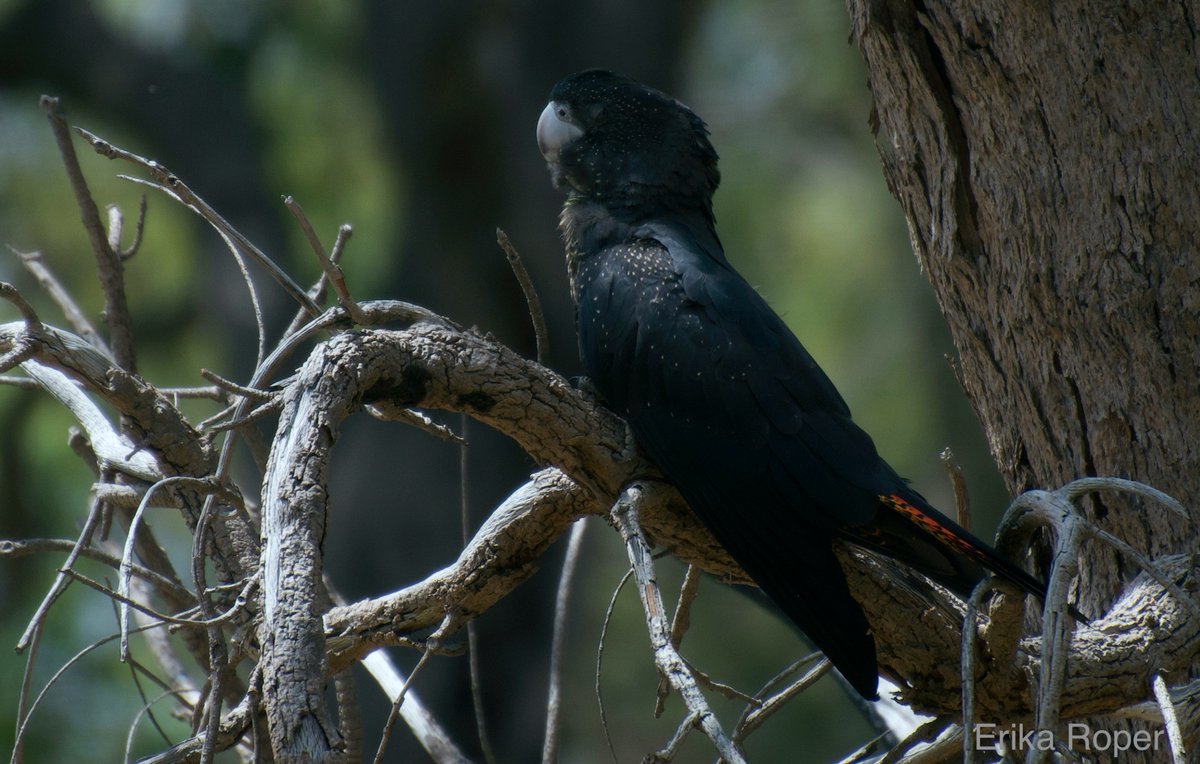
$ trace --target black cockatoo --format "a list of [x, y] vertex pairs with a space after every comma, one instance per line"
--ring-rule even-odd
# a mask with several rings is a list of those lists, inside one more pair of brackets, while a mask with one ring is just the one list
[[879, 456], [871, 438], [852, 421], [850, 411], [835, 387], [783, 321], [729, 263], [716, 233], [711, 199], [719, 183], [717, 160], [705, 123], [686, 106], [664, 93], [608, 71], [588, 70], [557, 83], [537, 125], [537, 140], [556, 187], [568, 195], [560, 219], [577, 319], [578, 341], [586, 372], [605, 403], [628, 422], [641, 448], [677, 487], [694, 512], [761, 589], [804, 631], [864, 698], [877, 698], [877, 663], [874, 640], [859, 604], [851, 596], [831, 542], [837, 537], [899, 559], [960, 595], [967, 595], [988, 569], [1040, 596], [1044, 586], [929, 505]]

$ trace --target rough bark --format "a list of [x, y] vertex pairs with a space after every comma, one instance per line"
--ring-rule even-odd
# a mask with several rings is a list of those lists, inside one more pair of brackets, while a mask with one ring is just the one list
[[[1013, 494], [1033, 486], [1056, 486], [1082, 475], [1119, 475], [1152, 484], [1193, 507], [1200, 496], [1200, 297], [1200, 207], [1195, 179], [1200, 175], [1200, 69], [1193, 7], [1185, 3], [1130, 7], [1117, 2], [1028, 3], [848, 0], [854, 38], [865, 58], [876, 106], [872, 120], [887, 182], [908, 218], [913, 248], [935, 290], [958, 350], [961, 381], [986, 431], [994, 458]], [[1152, 556], [1193, 551], [1195, 529], [1148, 505], [1104, 496], [1086, 507], [1091, 520]], [[1137, 568], [1112, 550], [1093, 544], [1082, 557], [1077, 599], [1083, 612], [1098, 616], [1119, 596]]]

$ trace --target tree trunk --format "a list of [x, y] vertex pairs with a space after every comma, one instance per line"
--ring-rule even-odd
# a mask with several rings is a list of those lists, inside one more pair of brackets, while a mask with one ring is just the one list
[[[1128, 7], [1119, 2], [1028, 3], [848, 0], [855, 38], [866, 61], [876, 109], [872, 121], [887, 183], [907, 214], [913, 249], [934, 288], [958, 350], [961, 381], [987, 434], [994, 458], [1013, 494], [1034, 487], [1054, 488], [1084, 475], [1122, 476], [1151, 484], [1193, 507], [1200, 498], [1200, 258], [1195, 249], [1200, 238], [1200, 78], [1195, 21], [1188, 3]], [[1106, 494], [1084, 505], [1088, 518], [1150, 556], [1195, 551], [1195, 529], [1151, 505]], [[1113, 550], [1093, 543], [1079, 561], [1078, 608], [1091, 617], [1101, 615], [1138, 568]], [[1163, 761], [1161, 749], [1143, 760]]]

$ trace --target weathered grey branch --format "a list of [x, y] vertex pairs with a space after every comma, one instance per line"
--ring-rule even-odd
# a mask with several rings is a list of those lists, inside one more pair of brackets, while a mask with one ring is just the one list
[[735, 743], [727, 736], [700, 689], [695, 677], [676, 649], [671, 638], [671, 631], [654, 571], [652, 553], [640, 526], [638, 507], [641, 499], [642, 485], [636, 482], [623, 490], [613, 507], [612, 516], [625, 544], [644, 611], [656, 665], [659, 671], [683, 699], [688, 710], [688, 718], [706, 734], [725, 762], [729, 764], [745, 764], [745, 756]]
[[[323, 679], [380, 645], [411, 644], [410, 635], [435, 627], [451, 615], [451, 631], [492, 606], [535, 571], [545, 550], [581, 515], [606, 515], [609, 504], [631, 481], [648, 478], [639, 512], [646, 535], [681, 559], [733, 582], [748, 579], [690, 514], [677, 493], [636, 453], [623, 423], [559, 376], [480, 335], [440, 322], [421, 322], [401, 331], [378, 330], [339, 335], [319, 346], [287, 391], [264, 497], [267, 537], [279, 540], [266, 554], [263, 668], [276, 725], [307, 717], [312, 723], [303, 734], [292, 727], [282, 736], [334, 748], [337, 731], [321, 712]], [[326, 507], [324, 472], [340, 421], [364, 405], [386, 402], [388, 406], [461, 410], [511, 436], [538, 461], [548, 465], [498, 507], [453, 564], [403, 591], [327, 611], [323, 624], [319, 550]], [[1133, 700], [1148, 699], [1151, 675], [1184, 668], [1200, 636], [1200, 625], [1164, 586], [1149, 575], [1138, 578], [1107, 615], [1073, 634], [1061, 700], [1062, 719], [1118, 712]], [[878, 635], [881, 669], [900, 683], [902, 698], [924, 712], [955, 714], [960, 680], [956, 665], [962, 610], [957, 600], [909, 572], [855, 549], [839, 549], [851, 587]], [[32, 333], [26, 323], [0, 324], [0, 352], [26, 341], [35, 347], [29, 364], [63, 378], [53, 383], [69, 399], [87, 391], [163, 431], [162, 413], [184, 433], [186, 424], [149, 384], [119, 370], [84, 340], [48, 327]], [[1027, 719], [1034, 713], [1029, 690], [1043, 651], [1038, 637], [1014, 641], [1015, 653], [1005, 664], [994, 651], [985, 648], [977, 697], [980, 719]], [[148, 450], [158, 459], [127, 470], [142, 479], [180, 467], [167, 461], [210, 464], [199, 439]], [[1157, 559], [1158, 578], [1174, 579], [1190, 571], [1190, 558]], [[367, 315], [421, 318], [405, 306], [366, 304]], [[94, 437], [106, 459], [132, 444], [105, 445], [104, 437]], [[338, 319], [335, 311], [313, 325], [332, 326]], [[275, 683], [290, 677], [292, 693]], [[989, 621], [980, 632], [987, 648]]]
[[[406, 330], [356, 333], [331, 340], [323, 357], [341, 359], [329, 376], [359, 378], [347, 389], [364, 401], [385, 395], [398, 405], [465, 411], [517, 440], [537, 460], [555, 465], [539, 472], [497, 509], [452, 565], [399, 592], [330, 610], [324, 618], [330, 671], [337, 671], [376, 646], [403, 643], [402, 637], [436, 627], [449, 611], [463, 622], [488, 608], [533, 573], [543, 552], [577, 516], [605, 513], [609, 502], [631, 480], [655, 474], [630, 445], [623, 424], [557, 375], [472, 332], [421, 323]], [[958, 653], [963, 611], [961, 602], [896, 564], [848, 547], [839, 549], [851, 587], [879, 638], [880, 664], [885, 674], [899, 682], [902, 697], [923, 713], [954, 714], [959, 711]], [[1146, 699], [1152, 670], [1185, 668], [1200, 628], [1158, 583], [1144, 576], [1136, 581], [1112, 611], [1073, 634], [1061, 704], [1063, 719], [1114, 711], [1136, 698]], [[679, 557], [728, 580], [745, 581], [745, 577], [690, 514], [674, 490], [664, 483], [650, 482], [640, 515], [647, 535]], [[1041, 659], [1040, 639], [1022, 638], [1006, 664], [987, 649], [987, 621], [977, 704], [985, 719], [1032, 719], [1030, 686]], [[1168, 574], [1184, 570], [1169, 559], [1158, 562]], [[1148, 621], [1148, 613], [1158, 613], [1160, 622]]]
[[[24, 322], [0, 323], [0, 354], [22, 345], [33, 348], [32, 356], [21, 367], [75, 414], [93, 441], [92, 448], [105, 466], [147, 482], [173, 475], [208, 477], [216, 464], [208, 444], [167, 397], [139, 376], [123, 370], [91, 344], [73, 334], [46, 325], [32, 332]], [[220, 512], [213, 524], [215, 538], [209, 549], [222, 581], [235, 581], [253, 572], [259, 563], [257, 538], [236, 512]], [[194, 494], [181, 492], [185, 519], [194, 530], [200, 515], [202, 500]], [[124, 417], [129, 435], [120, 435], [91, 398], [95, 396]]]

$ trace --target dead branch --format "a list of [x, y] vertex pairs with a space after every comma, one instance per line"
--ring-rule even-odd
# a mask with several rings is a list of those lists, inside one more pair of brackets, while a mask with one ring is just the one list
[[638, 506], [641, 500], [642, 486], [635, 482], [622, 492], [612, 510], [613, 519], [625, 543], [644, 610], [657, 668], [683, 699], [688, 709], [688, 719], [705, 733], [724, 761], [730, 764], [744, 764], [745, 758], [738, 745], [726, 735], [700, 689], [695, 677], [672, 643], [670, 627], [654, 570], [651, 550], [642, 531], [638, 517]]
[[[237, 258], [247, 252], [270, 270], [310, 318], [261, 355], [248, 383], [219, 385], [238, 401], [219, 417], [238, 426], [278, 404], [279, 417], [261, 494], [262, 546], [254, 518], [227, 475], [239, 427], [194, 428], [167, 394], [132, 371], [133, 349], [110, 358], [101, 344], [46, 325], [14, 287], [0, 284], [0, 296], [18, 308], [25, 320], [0, 325], [0, 365], [16, 366], [70, 410], [87, 435], [80, 446], [100, 475], [81, 539], [53, 545], [70, 556], [30, 627], [35, 635], [51, 602], [67, 581], [82, 577], [70, 567], [79, 556], [95, 556], [120, 568], [120, 588], [100, 590], [133, 610], [143, 630], [180, 625], [188, 648], [208, 677], [202, 686], [187, 676], [165, 636], [150, 642], [194, 721], [194, 736], [151, 761], [204, 761], [245, 738], [268, 741], [276, 760], [335, 760], [346, 738], [357, 748], [352, 692], [336, 692], [337, 713], [326, 709], [328, 680], [380, 646], [398, 645], [446, 653], [445, 639], [493, 606], [536, 571], [550, 545], [583, 515], [598, 515], [618, 527], [630, 553], [659, 667], [689, 709], [661, 756], [670, 758], [693, 726], [703, 730], [725, 761], [741, 761], [740, 742], [761, 720], [812, 682], [816, 669], [766, 698], [733, 693], [749, 705], [732, 739], [721, 730], [700, 689], [709, 682], [678, 654], [699, 569], [740, 584], [749, 580], [697, 521], [674, 489], [640, 456], [624, 423], [559, 375], [490, 339], [419, 307], [395, 301], [355, 302], [339, 283], [340, 270], [324, 265], [343, 305], [318, 315], [313, 293], [305, 293], [166, 168], [82, 132], [99, 153], [133, 163], [151, 176], [151, 184], [192, 209], [217, 230]], [[1024, 634], [1022, 602], [1010, 593], [986, 600], [983, 590], [972, 609], [906, 568], [846, 545], [837, 549], [851, 587], [878, 638], [879, 667], [900, 686], [900, 699], [923, 712], [953, 719], [965, 693], [971, 719], [1035, 722], [1050, 731], [1069, 719], [1105, 715], [1166, 719], [1174, 754], [1180, 758], [1195, 687], [1186, 683], [1172, 690], [1164, 678], [1187, 670], [1200, 639], [1191, 555], [1154, 559], [1078, 519], [1069, 507], [1083, 490], [1136, 490], [1188, 518], [1184, 510], [1146, 487], [1082, 481], [1055, 492], [1032, 492], [1013, 504], [1026, 515], [1002, 540], [1015, 550], [1024, 549], [1029, 526], [1049, 525], [1059, 532], [1060, 548], [1041, 635]], [[331, 502], [327, 487], [329, 462], [342, 421], [363, 409], [429, 430], [431, 423], [416, 408], [463, 413], [513, 438], [542, 468], [498, 506], [450, 565], [399, 591], [335, 608], [323, 578], [322, 539]], [[1083, 536], [1106, 542], [1143, 570], [1108, 612], [1072, 632], [1066, 580]], [[179, 508], [193, 533], [191, 591], [184, 587], [142, 518], [157, 490], [161, 505]], [[693, 566], [671, 626], [653, 578], [651, 544]], [[395, 710], [445, 762], [463, 758], [435, 724], [400, 704], [411, 676], [394, 688]], [[112, 515], [126, 525], [125, 554], [104, 556], [90, 546]], [[263, 393], [303, 346], [323, 338], [279, 393]], [[120, 280], [120, 213], [113, 213], [104, 246], [117, 264], [101, 278]], [[341, 333], [350, 320], [363, 327], [401, 321], [407, 328]], [[508, 247], [537, 323], [536, 296]], [[235, 670], [245, 659], [255, 660], [248, 688]], [[336, 261], [350, 232], [343, 226], [330, 259]], [[156, 610], [147, 601], [152, 594], [177, 606]], [[966, 683], [955, 659], [967, 644]], [[92, 238], [102, 232], [80, 201]], [[81, 177], [71, 177], [78, 196], [90, 198]], [[217, 572], [216, 587], [205, 581], [209, 561]], [[965, 735], [939, 737], [938, 751]], [[107, 297], [123, 302], [123, 283]], [[965, 641], [962, 632], [964, 611], [971, 613]], [[0, 545], [0, 554], [15, 555], [18, 547]], [[110, 327], [117, 345], [120, 319]], [[257, 581], [261, 597], [248, 596]]]
[[49, 120], [90, 242], [96, 259], [97, 271], [105, 298], [105, 315], [109, 328], [114, 361], [118, 366], [131, 372], [135, 371], [135, 354], [132, 332], [132, 321], [126, 297], [121, 256], [110, 244], [103, 228], [98, 208], [89, 190], [72, 143], [69, 128], [63, 116], [58, 98], [42, 96], [41, 105]]

